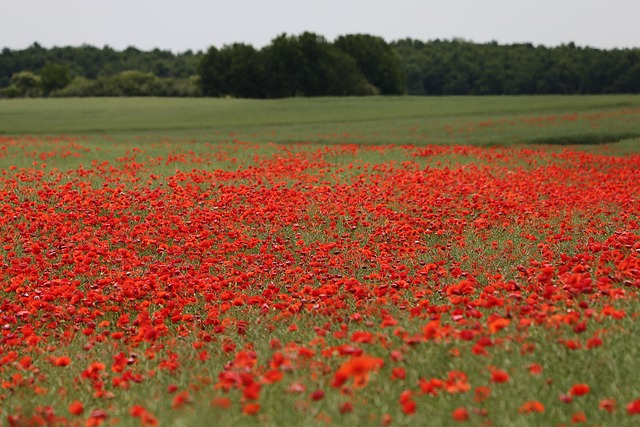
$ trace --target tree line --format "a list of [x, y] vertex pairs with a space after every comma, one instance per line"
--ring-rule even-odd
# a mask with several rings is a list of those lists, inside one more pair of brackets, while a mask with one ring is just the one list
[[380, 37], [362, 34], [340, 36], [332, 42], [317, 34], [306, 32], [299, 35], [280, 34], [261, 50], [242, 43], [210, 48], [205, 52], [174, 53], [162, 50], [142, 51], [132, 47], [118, 51], [107, 46], [100, 48], [89, 46], [44, 48], [36, 43], [24, 50], [3, 49], [0, 55], [0, 97], [68, 96], [225, 96], [249, 98], [276, 98], [302, 96], [334, 96], [387, 95], [479, 95], [640, 93], [640, 48], [606, 50], [577, 46], [571, 43], [555, 47], [536, 46], [526, 43], [503, 45], [494, 42], [481, 44], [458, 39], [424, 41], [405, 39], [388, 43]]
[[56, 47], [46, 50], [38, 42], [23, 50], [12, 50], [5, 47], [0, 54], [0, 95], [12, 97], [19, 96], [197, 96], [202, 94], [197, 83], [197, 67], [204, 53], [189, 51], [177, 54], [162, 50], [143, 51], [132, 47], [119, 51], [107, 46], [102, 48], [86, 45], [78, 47]]
[[417, 40], [405, 39], [391, 44], [402, 59], [407, 93], [413, 95], [507, 95], [530, 94], [585, 94], [640, 93], [640, 49], [625, 49], [603, 50], [587, 47], [579, 47], [572, 43], [551, 48], [529, 44], [500, 45], [496, 43], [478, 44], [462, 40], [421, 42]]

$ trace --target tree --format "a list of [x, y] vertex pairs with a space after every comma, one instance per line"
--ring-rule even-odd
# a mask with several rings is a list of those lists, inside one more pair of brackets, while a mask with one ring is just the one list
[[313, 33], [306, 32], [298, 36], [289, 36], [283, 34], [274, 39], [269, 46], [265, 47], [261, 53], [265, 75], [267, 97], [274, 98], [301, 96], [326, 96], [367, 95], [376, 93], [376, 89], [370, 84], [360, 71], [354, 58], [334, 46], [323, 37]]
[[614, 92], [625, 93], [633, 93], [637, 94], [640, 93], [640, 59], [636, 63], [629, 68], [628, 72], [620, 76], [616, 81], [613, 86]]
[[405, 93], [405, 80], [400, 56], [382, 38], [364, 34], [358, 34], [354, 35], [348, 35], [339, 37], [334, 43], [337, 48], [354, 58], [362, 75], [384, 95], [396, 95]]
[[111, 88], [108, 93], [118, 93], [122, 96], [150, 96], [153, 92], [153, 86], [158, 79], [155, 75], [135, 70], [129, 70], [108, 78], [108, 82]]
[[48, 96], [52, 91], [62, 89], [68, 85], [71, 81], [70, 72], [68, 65], [48, 62], [40, 71], [41, 85], [45, 96]]
[[223, 62], [226, 67], [221, 78], [225, 79], [222, 86], [226, 88], [225, 95], [229, 95], [242, 98], [263, 98], [264, 94], [263, 75], [260, 54], [253, 46], [239, 43], [234, 43], [233, 45], [224, 47], [221, 51], [223, 58]]
[[302, 53], [297, 38], [288, 36], [284, 33], [271, 40], [271, 43], [262, 50], [263, 68], [264, 66], [267, 97], [272, 98], [294, 97], [301, 94], [300, 76], [302, 64]]
[[11, 81], [12, 83], [6, 92], [10, 96], [33, 97], [41, 96], [41, 86], [40, 77], [29, 71], [24, 71], [13, 74]]
[[356, 96], [375, 95], [379, 94], [379, 90], [368, 81], [361, 73], [354, 58], [353, 58], [336, 48], [332, 47], [328, 52], [327, 65], [327, 79], [328, 83], [326, 93], [327, 95], [336, 96]]
[[205, 96], [222, 96], [226, 90], [225, 86], [224, 77], [227, 68], [224, 62], [223, 56], [215, 46], [211, 46], [201, 60], [198, 67], [199, 83]]

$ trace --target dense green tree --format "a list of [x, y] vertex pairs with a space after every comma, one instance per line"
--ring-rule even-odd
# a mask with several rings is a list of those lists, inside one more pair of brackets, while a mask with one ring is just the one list
[[300, 53], [298, 67], [298, 84], [297, 91], [304, 96], [321, 96], [331, 94], [330, 87], [332, 82], [330, 80], [331, 76], [330, 69], [332, 65], [330, 58], [331, 46], [324, 37], [308, 32], [306, 32], [297, 37], [293, 38]]
[[29, 71], [22, 71], [14, 74], [11, 79], [11, 85], [3, 89], [2, 94], [8, 97], [37, 97], [42, 95], [41, 80], [39, 76]]
[[40, 87], [40, 78], [35, 74], [29, 71], [24, 71], [13, 74], [11, 81], [11, 83], [20, 89], [27, 90], [36, 89]]
[[356, 60], [330, 43], [323, 37], [313, 33], [306, 32], [301, 35], [293, 38], [297, 46], [297, 51], [300, 52], [297, 77], [297, 94], [305, 96], [337, 96], [370, 94], [377, 92], [360, 71]]
[[326, 67], [328, 86], [325, 95], [338, 96], [356, 96], [375, 95], [379, 94], [379, 89], [370, 83], [361, 73], [355, 59], [336, 48], [333, 48], [328, 50], [327, 69]]
[[52, 63], [50, 62], [45, 65], [40, 71], [41, 85], [45, 95], [49, 95], [52, 91], [61, 89], [67, 86], [71, 82], [70, 71], [69, 67], [65, 64]]
[[[306, 31], [299, 36], [280, 35], [273, 39], [271, 43], [260, 51], [252, 51], [247, 46], [237, 45], [221, 51], [230, 55], [221, 59], [214, 59], [215, 54], [210, 58], [203, 59], [201, 67], [201, 81], [220, 78], [232, 89], [224, 94], [235, 96], [243, 96], [276, 98], [302, 96], [336, 96], [373, 94], [375, 90], [360, 73], [355, 60], [336, 48], [323, 37]], [[217, 64], [218, 77], [209, 76], [202, 74], [209, 63]], [[214, 72], [212, 67], [208, 67], [210, 72]], [[242, 89], [238, 86], [243, 81]]]
[[264, 97], [264, 90], [262, 66], [261, 59], [258, 51], [252, 46], [244, 44], [236, 43], [230, 46], [226, 46], [222, 49], [221, 53], [224, 59], [224, 63], [226, 68], [223, 73], [225, 90], [224, 94], [236, 97], [245, 98], [260, 98]]
[[265, 79], [267, 87], [267, 97], [272, 98], [294, 97], [300, 95], [301, 85], [300, 81], [301, 69], [303, 60], [298, 41], [296, 38], [281, 34], [272, 40], [270, 44], [262, 50], [263, 66], [266, 74]]
[[149, 95], [152, 91], [153, 85], [157, 79], [157, 77], [151, 73], [147, 73], [135, 70], [128, 70], [130, 71], [125, 71], [107, 80], [112, 86], [112, 88], [106, 90], [119, 96], [142, 96]]
[[263, 75], [261, 71], [262, 65], [258, 50], [249, 45], [237, 43], [228, 45], [219, 50], [212, 46], [203, 57], [199, 67], [200, 84], [205, 95], [214, 96], [257, 97], [263, 97], [264, 87], [262, 83]]
[[640, 59], [634, 64], [629, 66], [629, 67], [625, 73], [620, 75], [615, 81], [612, 86], [613, 92], [626, 93], [640, 93]]
[[384, 95], [395, 95], [405, 93], [405, 80], [400, 57], [396, 51], [381, 38], [365, 34], [356, 34], [338, 37], [334, 43], [337, 48], [354, 58], [362, 75]]
[[226, 66], [224, 56], [215, 46], [211, 46], [203, 57], [198, 68], [199, 82], [204, 95], [209, 96], [223, 96], [226, 89], [225, 82]]

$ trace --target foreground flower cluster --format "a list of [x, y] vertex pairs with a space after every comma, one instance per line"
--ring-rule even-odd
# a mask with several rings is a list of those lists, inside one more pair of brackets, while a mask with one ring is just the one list
[[[109, 163], [74, 139], [43, 140], [4, 138], [2, 156], [27, 157], [32, 165], [3, 168], [0, 186], [0, 327], [0, 415], [10, 425], [98, 425], [122, 421], [153, 425], [185, 416], [192, 423], [203, 409], [229, 423], [339, 422], [351, 416], [384, 425], [445, 412], [444, 421], [479, 424], [530, 417], [537, 423], [585, 423], [594, 418], [622, 420], [640, 413], [640, 391], [622, 377], [605, 386], [588, 366], [573, 371], [573, 364], [599, 362], [617, 344], [634, 351], [625, 332], [635, 325], [640, 274], [640, 156], [619, 157], [578, 151], [514, 148], [317, 146], [306, 144], [261, 148], [247, 143], [252, 158], [238, 159], [227, 145], [208, 146], [206, 154], [179, 150], [160, 158], [138, 147]], [[69, 157], [82, 158], [92, 166], [56, 169], [56, 162]], [[207, 166], [213, 160], [229, 165], [224, 169]]]

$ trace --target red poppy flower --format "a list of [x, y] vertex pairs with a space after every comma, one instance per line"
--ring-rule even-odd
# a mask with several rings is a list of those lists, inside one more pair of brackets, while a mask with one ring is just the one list
[[570, 390], [569, 389], [569, 394], [573, 396], [582, 396], [587, 394], [590, 392], [590, 388], [587, 384], [581, 383], [572, 386]]
[[637, 399], [627, 404], [626, 409], [628, 415], [640, 415], [640, 399]]
[[68, 408], [69, 413], [73, 415], [81, 415], [84, 411], [84, 407], [82, 403], [82, 402], [76, 400], [71, 403]]
[[525, 402], [520, 406], [519, 411], [521, 413], [527, 414], [528, 413], [540, 413], [545, 411], [545, 407], [544, 406], [541, 402], [537, 401], [533, 400], [535, 401], [529, 401]]
[[368, 382], [370, 373], [376, 371], [382, 367], [384, 363], [383, 359], [367, 356], [356, 356], [343, 363], [335, 374], [332, 384], [333, 387], [338, 387], [345, 383], [349, 378], [353, 379], [353, 385], [357, 388], [363, 388]]
[[510, 377], [506, 371], [494, 367], [490, 367], [491, 377], [491, 382], [498, 383], [504, 383], [509, 381]]
[[604, 410], [610, 413], [614, 412], [617, 406], [617, 404], [616, 400], [612, 399], [602, 399], [599, 403], [599, 409]]
[[63, 367], [68, 366], [71, 362], [71, 361], [70, 357], [66, 356], [61, 356], [59, 357], [58, 357], [53, 360], [53, 364], [54, 366]]
[[470, 417], [468, 412], [466, 408], [465, 408], [460, 407], [455, 409], [452, 413], [452, 418], [456, 421], [461, 422], [468, 421]]
[[252, 416], [257, 414], [260, 410], [260, 404], [258, 403], [246, 403], [245, 405], [244, 403], [242, 410], [243, 414], [250, 415]]

